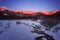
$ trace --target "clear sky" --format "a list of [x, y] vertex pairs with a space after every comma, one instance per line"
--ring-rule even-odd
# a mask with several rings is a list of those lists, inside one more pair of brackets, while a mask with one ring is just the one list
[[17, 10], [34, 10], [38, 11], [43, 10], [47, 11], [54, 10], [60, 10], [60, 0], [0, 0], [0, 7], [6, 7], [13, 10], [19, 9]]

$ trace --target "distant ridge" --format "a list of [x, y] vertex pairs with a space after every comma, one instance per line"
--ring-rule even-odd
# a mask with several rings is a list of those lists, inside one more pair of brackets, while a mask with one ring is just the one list
[[25, 10], [11, 10], [5, 7], [1, 7], [0, 10], [0, 19], [19, 19], [23, 18], [23, 19], [27, 18], [31, 19], [29, 18], [49, 18], [56, 19], [60, 19], [60, 10], [55, 10], [47, 12], [48, 11], [43, 11], [37, 12], [33, 10], [34, 11], [29, 10], [31, 11]]

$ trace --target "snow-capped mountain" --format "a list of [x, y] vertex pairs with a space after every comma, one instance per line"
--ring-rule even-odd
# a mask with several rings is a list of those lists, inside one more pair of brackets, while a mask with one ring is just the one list
[[1, 8], [0, 9], [0, 19], [19, 19], [23, 18], [21, 19], [32, 18], [49, 18], [56, 19], [60, 19], [60, 10], [54, 10], [49, 12], [45, 11], [41, 11], [39, 12], [33, 11], [21, 10], [11, 10], [7, 8], [3, 7]]

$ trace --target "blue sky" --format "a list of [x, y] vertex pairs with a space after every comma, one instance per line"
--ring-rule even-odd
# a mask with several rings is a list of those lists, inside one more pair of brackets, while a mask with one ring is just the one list
[[60, 0], [0, 0], [0, 7], [5, 7], [9, 8], [13, 10], [17, 10], [15, 9], [20, 10], [34, 10], [38, 11], [43, 10], [47, 11], [54, 10], [60, 10]]

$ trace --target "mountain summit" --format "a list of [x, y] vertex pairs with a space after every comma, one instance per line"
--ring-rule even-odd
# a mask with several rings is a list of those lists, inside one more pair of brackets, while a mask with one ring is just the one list
[[0, 19], [6, 19], [10, 18], [8, 19], [19, 18], [17, 19], [24, 18], [41, 18], [41, 16], [43, 16], [49, 18], [53, 18], [60, 17], [60, 10], [55, 10], [47, 12], [48, 11], [43, 11], [37, 12], [33, 10], [34, 11], [22, 10], [11, 10], [7, 8], [3, 7], [1, 8], [0, 9]]

